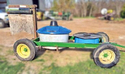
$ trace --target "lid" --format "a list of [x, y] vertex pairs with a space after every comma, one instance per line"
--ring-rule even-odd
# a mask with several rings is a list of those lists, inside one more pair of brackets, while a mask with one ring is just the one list
[[37, 30], [37, 33], [44, 34], [68, 34], [72, 31], [68, 29], [61, 26], [58, 26], [58, 23], [55, 21], [51, 21], [51, 22], [50, 26], [46, 26], [41, 28]]
[[101, 38], [102, 36], [96, 33], [77, 33], [75, 34], [74, 35], [74, 36], [79, 38], [86, 39], [92, 39]]

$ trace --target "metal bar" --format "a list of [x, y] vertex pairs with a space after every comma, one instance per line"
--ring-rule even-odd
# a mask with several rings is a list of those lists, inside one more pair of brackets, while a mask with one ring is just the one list
[[[103, 43], [97, 44], [83, 44], [79, 43], [81, 44], [77, 43], [68, 43], [54, 42], [39, 42], [39, 38], [37, 38], [33, 41], [36, 45], [41, 46], [51, 46], [58, 47], [56, 46], [61, 47], [70, 47], [83, 48], [96, 48], [102, 44]], [[120, 47], [125, 48], [125, 46], [123, 45], [122, 45], [115, 43], [111, 43], [111, 42], [108, 44], [112, 44], [112, 45]], [[70, 37], [70, 39], [71, 39], [71, 38]]]
[[0, 3], [1, 4], [8, 3], [5, 1], [1, 2]]
[[125, 46], [115, 43], [109, 43], [111, 44], [115, 46], [116, 46], [120, 47], [125, 48]]
[[69, 40], [74, 40], [74, 36], [69, 36]]
[[59, 47], [70, 47], [83, 48], [96, 48], [102, 44], [88, 44], [74, 43], [69, 43], [55, 42], [45, 42], [33, 41], [37, 46], [46, 46]]

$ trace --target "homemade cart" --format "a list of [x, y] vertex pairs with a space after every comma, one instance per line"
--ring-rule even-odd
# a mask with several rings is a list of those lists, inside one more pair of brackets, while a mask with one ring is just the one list
[[[77, 33], [72, 36], [69, 36], [69, 33], [72, 31], [68, 29], [58, 25], [56, 21], [51, 21], [51, 22], [50, 26], [46, 26], [38, 30], [37, 29], [37, 24], [35, 19], [34, 18], [35, 23], [34, 24], [34, 40], [25, 39], [21, 39], [16, 41], [13, 47], [14, 48], [14, 52], [18, 59], [22, 60], [23, 61], [29, 61], [34, 59], [36, 55], [38, 48], [36, 47], [41, 47], [52, 50], [57, 50], [57, 51], [65, 48], [66, 47], [83, 48], [92, 48], [95, 50], [92, 53], [92, 57], [95, 64], [101, 67], [108, 68], [115, 66], [118, 62], [120, 58], [120, 54], [119, 50], [114, 46], [116, 46], [120, 47], [125, 48], [125, 46], [120, 45], [115, 43], [111, 43], [109, 42], [109, 38], [107, 34], [103, 32], [95, 33], [89, 33], [81, 32]], [[37, 34], [37, 33], [39, 33], [39, 38]], [[35, 14], [34, 15], [35, 17]]]

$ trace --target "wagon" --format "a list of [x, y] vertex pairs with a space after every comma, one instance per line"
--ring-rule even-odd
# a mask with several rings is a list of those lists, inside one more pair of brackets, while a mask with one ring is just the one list
[[[70, 30], [67, 29], [63, 27], [59, 26], [55, 20], [51, 22], [50, 26], [47, 26], [42, 28], [38, 30], [37, 31], [37, 26], [35, 18], [34, 20], [36, 25], [34, 26], [35, 34], [34, 32], [35, 39], [32, 40], [28, 39], [20, 39], [15, 42], [13, 48], [14, 48], [14, 52], [18, 59], [22, 61], [30, 61], [34, 59], [35, 59], [36, 54], [39, 47], [41, 47], [52, 50], [56, 50], [59, 51], [59, 50], [72, 47], [77, 48], [81, 48], [94, 49], [92, 53], [92, 58], [96, 65], [97, 65], [104, 68], [109, 68], [115, 66], [119, 61], [120, 57], [120, 53], [116, 46], [120, 47], [125, 48], [125, 46], [124, 46], [114, 43], [109, 42], [109, 38], [107, 34], [103, 32], [93, 33], [89, 33], [81, 32], [77, 33], [72, 36], [69, 36]], [[39, 32], [40, 33], [42, 34], [39, 34], [39, 37], [37, 36]], [[58, 36], [58, 40], [57, 38]]]
[[[91, 43], [90, 39], [87, 41], [82, 41], [87, 43], [82, 43], [80, 39], [80, 43], [79, 43], [76, 38], [78, 37], [74, 36], [78, 34], [84, 34], [89, 36], [88, 34], [88, 33], [83, 32], [77, 33], [76, 33], [75, 35], [71, 36], [68, 36], [68, 42], [62, 42], [54, 41], [56, 42], [46, 41], [48, 42], [42, 41], [41, 42], [40, 37], [37, 37], [37, 38], [33, 40], [25, 39], [21, 39], [15, 42], [14, 46], [14, 50], [15, 54], [17, 57], [19, 59], [23, 61], [30, 61], [34, 59], [36, 55], [38, 48], [39, 47], [43, 47], [44, 49], [44, 47], [48, 49], [52, 50], [54, 49], [58, 51], [62, 49], [60, 48], [66, 48], [64, 47], [71, 48], [69, 47], [80, 48], [86, 48], [90, 49], [88, 48], [94, 49], [92, 53], [92, 57], [94, 62], [95, 62], [95, 64], [101, 67], [108, 68], [115, 66], [118, 62], [120, 58], [120, 54], [119, 50], [114, 46], [125, 47], [114, 43], [110, 43], [109, 40], [109, 38], [107, 34], [103, 32], [94, 33], [90, 33], [89, 34], [100, 35], [99, 39], [97, 41], [100, 43], [93, 43], [93, 42]], [[53, 35], [52, 33], [51, 35]], [[76, 40], [77, 42], [75, 42]], [[43, 36], [42, 37], [43, 39]]]

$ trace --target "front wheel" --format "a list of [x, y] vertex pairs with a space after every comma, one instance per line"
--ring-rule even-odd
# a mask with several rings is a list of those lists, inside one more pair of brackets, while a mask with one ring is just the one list
[[29, 61], [34, 59], [36, 54], [37, 49], [35, 45], [31, 40], [27, 39], [21, 39], [17, 41], [16, 41], [13, 47], [14, 48], [14, 52], [17, 58], [23, 61]]
[[104, 68], [110, 68], [116, 65], [118, 62], [120, 58], [120, 54], [118, 49], [112, 45], [110, 44], [103, 44], [97, 48], [93, 51], [93, 59], [96, 65], [97, 65]]

